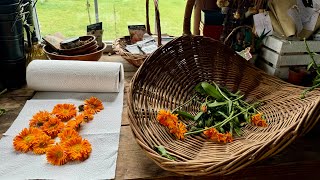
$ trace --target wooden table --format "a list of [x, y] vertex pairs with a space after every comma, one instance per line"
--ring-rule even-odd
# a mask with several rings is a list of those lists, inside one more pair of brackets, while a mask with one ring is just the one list
[[[226, 176], [214, 177], [217, 179], [258, 179], [283, 178], [287, 179], [292, 178], [315, 179], [319, 179], [317, 174], [320, 167], [320, 125], [318, 124], [313, 130], [304, 137], [299, 138], [299, 139], [279, 154], [266, 160], [246, 168], [234, 174]], [[147, 157], [135, 141], [135, 140], [130, 128], [127, 112], [127, 99], [126, 95], [128, 90], [129, 82], [137, 69], [129, 64], [121, 58], [117, 56], [104, 56], [101, 61], [121, 62], [124, 64], [125, 74], [125, 94], [121, 130], [119, 149], [116, 172], [116, 179], [212, 179], [212, 177], [192, 177], [180, 175], [163, 170]], [[25, 88], [15, 90], [6, 92], [6, 93], [0, 96], [0, 108], [3, 108], [7, 110], [6, 114], [0, 117], [0, 139], [3, 133], [9, 128], [21, 110], [27, 100], [32, 98], [34, 91]]]

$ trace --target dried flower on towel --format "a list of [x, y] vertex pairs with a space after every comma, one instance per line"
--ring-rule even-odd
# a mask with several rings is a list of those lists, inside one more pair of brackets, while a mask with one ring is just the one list
[[67, 163], [68, 157], [66, 152], [63, 146], [62, 146], [58, 144], [52, 146], [47, 150], [46, 155], [47, 160], [50, 164], [57, 165], [62, 165]]
[[54, 108], [52, 112], [54, 114], [60, 119], [63, 121], [67, 121], [71, 119], [76, 116], [77, 112], [76, 107], [74, 104], [57, 104]]
[[102, 102], [102, 101], [95, 97], [91, 97], [90, 99], [86, 99], [85, 102], [84, 106], [84, 110], [90, 112], [92, 114], [99, 112], [104, 109]]

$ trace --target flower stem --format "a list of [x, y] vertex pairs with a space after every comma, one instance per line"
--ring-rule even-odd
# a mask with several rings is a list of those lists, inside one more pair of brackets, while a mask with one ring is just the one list
[[183, 104], [175, 108], [172, 112], [172, 113], [179, 109], [183, 106], [187, 104], [193, 100], [196, 96], [195, 94], [194, 96]]
[[219, 123], [213, 126], [209, 127], [199, 130], [185, 133], [185, 137], [187, 135], [196, 134], [202, 132], [211, 128], [216, 128], [214, 127], [222, 126], [227, 123], [234, 118], [240, 115], [246, 111], [247, 111], [252, 108], [253, 108], [253, 105], [251, 106], [250, 107], [246, 109], [231, 117], [227, 118]]
[[314, 53], [310, 51], [310, 49], [307, 43], [305, 38], [304, 37], [305, 46], [306, 44], [306, 49], [311, 58], [313, 62], [314, 67], [317, 71], [318, 67], [315, 61], [314, 57]]

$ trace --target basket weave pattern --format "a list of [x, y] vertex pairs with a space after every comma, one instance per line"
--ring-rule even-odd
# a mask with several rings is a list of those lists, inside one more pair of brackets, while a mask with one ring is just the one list
[[[114, 44], [114, 48], [123, 58], [136, 67], [139, 67], [149, 55], [150, 54], [133, 54], [126, 50], [126, 45], [130, 45], [131, 43], [132, 42], [128, 42], [124, 37], [117, 39]], [[155, 9], [155, 20], [156, 24], [155, 24], [157, 32], [157, 40], [158, 46], [161, 46], [161, 31], [160, 18], [160, 14], [158, 4], [158, 0], [153, 0]], [[152, 35], [150, 28], [149, 13], [149, 0], [146, 0], [146, 30], [149, 35]]]
[[[319, 118], [318, 111], [319, 111], [320, 91], [316, 90], [308, 93], [306, 99], [300, 99], [300, 94], [304, 88], [292, 85], [282, 81], [259, 70], [236, 54], [228, 47], [217, 41], [208, 38], [197, 36], [182, 36], [161, 47], [149, 57], [145, 61], [132, 80], [128, 96], [129, 115], [132, 129], [137, 142], [151, 159], [164, 169], [186, 175], [212, 175], [231, 174], [249, 165], [276, 154], [283, 149], [298, 137], [306, 133], [315, 125]], [[232, 91], [241, 90], [249, 103], [259, 100], [265, 101], [263, 105], [258, 108], [265, 116], [268, 124], [267, 128], [247, 125], [241, 129], [244, 134], [240, 137], [236, 137], [232, 143], [220, 144], [210, 141], [200, 136], [187, 136], [185, 140], [181, 141], [170, 135], [166, 128], [160, 125], [156, 119], [157, 112], [162, 108], [171, 110], [187, 101], [194, 94], [193, 89], [195, 85], [203, 81], [214, 81]], [[159, 145], [163, 145], [171, 156], [177, 157], [175, 162], [159, 155], [153, 148]], [[199, 104], [190, 104], [183, 108], [194, 115], [198, 112]], [[191, 122], [185, 121], [188, 125]]]

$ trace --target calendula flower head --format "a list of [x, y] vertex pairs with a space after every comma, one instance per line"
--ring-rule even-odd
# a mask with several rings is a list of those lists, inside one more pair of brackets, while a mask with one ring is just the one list
[[262, 117], [262, 115], [263, 114], [260, 113], [256, 114], [251, 117], [251, 122], [253, 125], [262, 127], [266, 127], [268, 126], [266, 122]]
[[167, 111], [163, 109], [162, 109], [158, 112], [157, 119], [161, 125], [163, 125], [170, 128], [171, 129], [175, 128], [178, 122], [178, 114], [173, 114], [169, 111]]
[[64, 143], [64, 146], [68, 155], [71, 160], [77, 160], [82, 161], [86, 160], [89, 156], [92, 150], [91, 145], [88, 140], [83, 139], [80, 137], [75, 137]]
[[41, 128], [43, 131], [51, 137], [54, 138], [62, 131], [64, 127], [64, 123], [59, 119], [55, 117], [51, 117], [48, 122], [44, 123], [42, 127]]
[[232, 134], [230, 132], [224, 133], [226, 134], [220, 133], [214, 128], [209, 128], [211, 129], [206, 130], [203, 132], [210, 140], [215, 141], [219, 143], [226, 143], [231, 142], [233, 141]]
[[217, 134], [219, 133], [215, 128], [212, 128], [208, 129], [203, 132], [205, 136], [206, 135], [209, 139], [213, 140], [216, 140], [217, 138]]
[[200, 107], [200, 110], [205, 113], [207, 112], [207, 106], [205, 102], [204, 105], [203, 103]]
[[39, 111], [39, 112], [35, 114], [29, 122], [29, 126], [32, 127], [40, 128], [38, 127], [40, 127], [46, 122], [50, 119], [51, 114], [49, 112], [45, 111]]
[[80, 137], [79, 133], [73, 129], [67, 128], [69, 129], [65, 129], [60, 133], [58, 135], [59, 139], [60, 137], [60, 142], [62, 143], [66, 142], [71, 139], [73, 138]]
[[77, 119], [76, 119], [68, 121], [66, 125], [65, 126], [66, 129], [72, 129], [76, 130], [76, 131], [80, 129], [82, 121], [82, 120], [83, 119], [79, 118]]
[[14, 148], [16, 151], [27, 152], [33, 148], [33, 145], [37, 143], [37, 136], [38, 136], [44, 133], [43, 132], [37, 128], [28, 128], [30, 129], [25, 128], [14, 138], [13, 143]]
[[184, 135], [187, 131], [185, 124], [181, 122], [178, 122], [175, 127], [174, 127], [170, 129], [170, 133], [174, 134], [178, 139], [182, 140], [184, 139]]
[[47, 150], [50, 146], [54, 144], [54, 140], [49, 136], [44, 133], [44, 134], [37, 137], [37, 141], [36, 142], [33, 146], [33, 152], [36, 154], [45, 154]]
[[66, 152], [63, 146], [57, 144], [48, 148], [46, 153], [46, 157], [48, 162], [53, 165], [57, 165], [59, 166], [67, 163], [68, 157]]
[[86, 122], [92, 121], [94, 119], [94, 115], [88, 111], [84, 111], [80, 114], [83, 115], [83, 121]]
[[63, 121], [67, 121], [71, 119], [76, 116], [77, 112], [76, 107], [74, 104], [57, 104], [54, 108], [52, 112], [54, 114], [60, 119]]
[[94, 112], [95, 113], [99, 112], [104, 109], [104, 107], [102, 103], [102, 101], [95, 97], [91, 97], [90, 99], [86, 99], [85, 102], [84, 106], [84, 110], [90, 112], [90, 113]]

